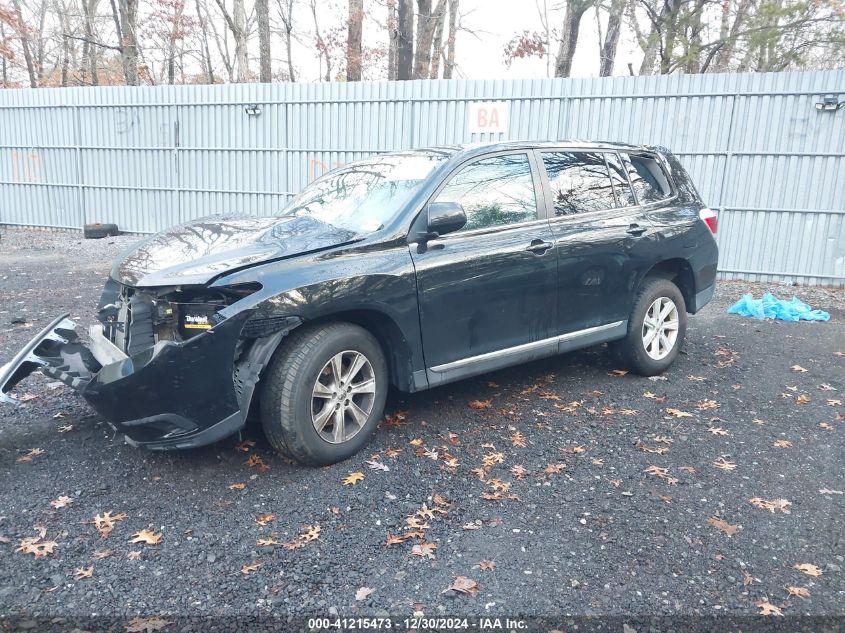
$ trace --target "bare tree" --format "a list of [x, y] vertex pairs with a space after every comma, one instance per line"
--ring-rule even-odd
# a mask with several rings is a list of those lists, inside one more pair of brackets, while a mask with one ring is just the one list
[[413, 11], [412, 0], [398, 0], [397, 17], [397, 73], [396, 78], [400, 80], [407, 80], [412, 78], [413, 53], [413, 19], [414, 13]]
[[201, 58], [204, 72], [208, 83], [215, 84], [215, 78], [208, 37], [208, 18], [207, 9], [204, 8], [200, 0], [196, 0], [195, 4], [201, 42]]
[[608, 23], [607, 30], [604, 41], [601, 48], [600, 65], [599, 75], [603, 77], [612, 76], [616, 56], [617, 48], [621, 32], [623, 12], [629, 0], [611, 0], [608, 16]]
[[292, 48], [294, 23], [293, 18], [293, 14], [294, 0], [279, 0], [279, 12], [282, 25], [282, 34], [285, 46], [287, 58], [288, 76], [288, 80], [292, 82], [296, 81], [296, 73], [294, 68]]
[[125, 81], [127, 85], [134, 86], [139, 85], [138, 60], [138, 46], [136, 33], [137, 21], [137, 0], [110, 0], [115, 27], [118, 38]]
[[443, 79], [451, 79], [453, 75], [455, 67], [456, 39], [459, 17], [459, 0], [449, 0], [449, 23], [448, 36], [446, 48], [446, 56], [444, 62]]
[[248, 38], [247, 21], [244, 0], [233, 0], [233, 9], [230, 15], [225, 4], [225, 0], [215, 0], [218, 7], [234, 39], [235, 45], [235, 61], [236, 77], [238, 82], [249, 82], [252, 77], [249, 67], [248, 54]]
[[397, 79], [398, 36], [398, 22], [396, 0], [386, 0], [386, 7], [388, 12], [386, 25], [388, 37], [388, 79], [393, 80]]
[[35, 66], [31, 49], [28, 29], [24, 20], [20, 2], [20, 0], [12, 0], [12, 5], [14, 12], [14, 24], [17, 31], [25, 62], [30, 84], [30, 87], [34, 88], [38, 86], [37, 72]]
[[268, 0], [255, 0], [255, 8], [257, 21], [259, 41], [259, 81], [262, 83], [270, 83], [272, 79], [271, 40], [270, 26], [269, 5]]
[[348, 22], [346, 59], [347, 63], [346, 74], [347, 81], [361, 81], [362, 63], [362, 45], [363, 23], [364, 11], [363, 0], [348, 0]]
[[555, 64], [555, 77], [570, 77], [572, 65], [579, 37], [581, 21], [587, 10], [594, 6], [596, 0], [565, 0], [566, 11], [561, 31], [562, 31], [558, 52]]

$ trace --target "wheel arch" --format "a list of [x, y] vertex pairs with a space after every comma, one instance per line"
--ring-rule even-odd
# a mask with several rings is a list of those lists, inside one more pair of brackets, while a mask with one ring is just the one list
[[646, 272], [641, 281], [641, 283], [650, 278], [659, 278], [666, 279], [676, 284], [680, 290], [685, 302], [688, 312], [690, 307], [695, 305], [696, 288], [695, 287], [695, 279], [692, 268], [689, 262], [681, 258], [671, 258], [659, 262]]

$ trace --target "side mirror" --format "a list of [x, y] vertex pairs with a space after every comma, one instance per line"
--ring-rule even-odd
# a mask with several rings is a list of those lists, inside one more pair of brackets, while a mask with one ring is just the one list
[[428, 205], [426, 210], [427, 214], [427, 231], [434, 237], [459, 230], [467, 223], [467, 217], [462, 207], [459, 203], [453, 202], [433, 202]]

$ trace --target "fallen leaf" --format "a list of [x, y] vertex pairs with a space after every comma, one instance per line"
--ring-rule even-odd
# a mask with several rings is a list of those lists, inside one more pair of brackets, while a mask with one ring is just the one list
[[842, 401], [838, 399], [827, 399], [827, 405], [837, 407], [835, 406], [840, 406], [842, 405]]
[[434, 504], [445, 507], [451, 506], [451, 503], [439, 494], [434, 494], [432, 499]]
[[469, 407], [475, 410], [482, 410], [491, 408], [492, 404], [492, 399], [486, 400], [474, 400], [469, 402]]
[[161, 532], [157, 534], [149, 530], [144, 529], [134, 534], [132, 539], [129, 540], [129, 543], [143, 543], [151, 545], [156, 545], [160, 543], [163, 536]]
[[705, 399], [700, 401], [695, 404], [696, 408], [700, 411], [710, 410], [719, 408], [721, 405], [717, 402], [713, 400], [709, 399]]
[[463, 529], [469, 531], [481, 529], [482, 525], [478, 522], [469, 522], [471, 523], [467, 523], [462, 526]]
[[233, 490], [241, 490], [245, 489], [246, 485], [245, 483], [235, 483], [228, 486], [228, 489]]
[[434, 559], [434, 551], [437, 547], [437, 544], [432, 543], [428, 542], [423, 542], [414, 545], [412, 549], [412, 555]]
[[304, 531], [301, 535], [300, 533], [299, 539], [307, 543], [319, 539], [321, 531], [321, 527], [318, 525], [306, 525]]
[[565, 468], [565, 464], [561, 463], [557, 463], [553, 464], [550, 464], [542, 471], [546, 474], [559, 474]]
[[655, 394], [649, 391], [648, 391], [643, 394], [643, 397], [650, 399], [652, 399], [658, 402], [665, 402], [667, 398], [668, 397], [664, 395], [662, 396], [658, 396]]
[[708, 430], [711, 433], [715, 435], [724, 436], [728, 435], [727, 431], [720, 427], [709, 427]]
[[274, 538], [270, 537], [265, 539], [257, 539], [256, 544], [260, 546], [271, 546], [280, 545], [281, 543]]
[[754, 604], [760, 609], [759, 615], [766, 616], [774, 615], [775, 616], [783, 616], [782, 610], [778, 607], [772, 604], [767, 601], [759, 601]]
[[754, 581], [754, 577], [748, 572], [745, 570], [742, 571], [743, 575], [743, 584], [744, 586], [748, 586], [752, 585]]
[[356, 591], [355, 596], [355, 601], [360, 601], [364, 600], [373, 593], [375, 590], [371, 588], [362, 586]]
[[127, 515], [123, 512], [113, 515], [111, 511], [96, 515], [93, 521], [95, 527], [100, 534], [102, 538], [106, 538], [113, 530], [115, 522], [121, 521], [126, 519]]
[[715, 516], [709, 517], [707, 523], [713, 527], [725, 533], [729, 537], [736, 533], [740, 529], [740, 525], [730, 525], [727, 521]]
[[365, 478], [365, 474], [361, 471], [357, 471], [349, 474], [343, 481], [343, 485], [355, 485], [361, 481]]
[[822, 570], [817, 566], [812, 564], [806, 563], [792, 565], [793, 568], [809, 576], [818, 577], [822, 575]]
[[40, 537], [30, 537], [22, 539], [16, 551], [24, 553], [33, 554], [37, 558], [42, 558], [53, 553], [58, 544], [54, 541], [41, 541], [42, 536]]
[[792, 442], [787, 440], [776, 440], [773, 444], [774, 447], [781, 448], [788, 448], [792, 447]]
[[269, 466], [257, 453], [253, 453], [244, 463], [251, 468], [257, 467], [261, 472], [265, 472], [269, 470]]
[[484, 559], [478, 563], [480, 569], [486, 571], [495, 569], [496, 565], [495, 561], [491, 560]]
[[672, 416], [678, 418], [684, 418], [693, 417], [693, 414], [678, 409], [672, 408], [666, 408], [666, 412]]
[[405, 537], [392, 534], [388, 533], [385, 544], [387, 546], [395, 545], [400, 544], [405, 541]]
[[623, 480], [617, 479], [610, 479], [612, 480], [607, 480], [616, 488], [617, 488], [621, 485], [622, 481]]
[[57, 498], [57, 499], [50, 501], [50, 505], [54, 508], [58, 509], [63, 508], [73, 503], [73, 499], [71, 497], [62, 495]]
[[263, 563], [261, 561], [257, 561], [250, 564], [244, 564], [241, 569], [241, 574], [248, 575], [255, 572], [261, 567]]
[[795, 399], [795, 403], [798, 405], [802, 405], [806, 404], [810, 402], [810, 398], [806, 395], [805, 394], [801, 394]]
[[[33, 458], [44, 454], [44, 450], [40, 448], [31, 448], [28, 453], [18, 458], [16, 462], [23, 463], [28, 463], [33, 461]], [[21, 400], [21, 398], [18, 399]]]
[[784, 587], [787, 591], [789, 596], [794, 597], [800, 597], [805, 599], [810, 598], [811, 592], [806, 587], [788, 586]]
[[93, 576], [94, 568], [93, 566], [86, 568], [76, 568], [74, 572], [74, 578], [77, 580], [81, 580], [85, 578], [90, 578]]
[[801, 373], [805, 373], [809, 370], [797, 364], [790, 367], [790, 369], [794, 372]]
[[458, 576], [455, 580], [444, 592], [451, 590], [471, 596], [475, 596], [478, 591], [478, 583], [475, 581], [464, 576]]
[[620, 369], [615, 369], [609, 372], [608, 371], [608, 375], [614, 377], [620, 377], [624, 376], [628, 374], [628, 370]]
[[104, 559], [112, 556], [115, 553], [111, 550], [106, 550], [102, 551], [94, 551], [93, 557], [98, 560]]
[[246, 439], [235, 445], [234, 449], [237, 451], [247, 453], [253, 447], [255, 446], [255, 441], [248, 439]]
[[153, 633], [173, 624], [173, 622], [164, 619], [158, 616], [142, 617], [138, 616], [128, 622], [124, 630], [128, 633]]
[[140, 551], [130, 551], [127, 555], [127, 559], [132, 560], [140, 560], [141, 558], [142, 552]]
[[513, 446], [518, 447], [526, 447], [526, 437], [520, 432], [515, 432], [511, 437], [511, 441]]
[[255, 520], [255, 522], [260, 525], [265, 526], [274, 521], [276, 517], [274, 514], [265, 514], [258, 516]]
[[57, 428], [58, 433], [66, 433], [72, 431], [74, 427], [73, 425], [62, 425]]
[[786, 514], [790, 514], [791, 502], [785, 499], [766, 500], [758, 497], [750, 499], [750, 503], [756, 507], [768, 510], [774, 514], [777, 509]]
[[713, 466], [722, 470], [731, 471], [735, 469], [737, 465], [734, 463], [724, 459], [724, 458], [720, 457], [713, 462]]
[[487, 468], [489, 468], [496, 464], [500, 464], [504, 462], [504, 454], [499, 452], [495, 452], [485, 455], [482, 459], [482, 465]]
[[380, 470], [385, 472], [389, 472], [390, 468], [379, 460], [374, 459], [364, 462], [368, 467], [375, 470]]
[[819, 488], [819, 493], [825, 495], [842, 495], [843, 491], [824, 488], [820, 489]]
[[394, 458], [401, 454], [403, 451], [403, 449], [397, 448], [388, 448], [385, 452], [386, 457]]

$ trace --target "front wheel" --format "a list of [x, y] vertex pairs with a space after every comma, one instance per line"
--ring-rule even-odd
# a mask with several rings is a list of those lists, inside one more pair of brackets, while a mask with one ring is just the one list
[[261, 396], [261, 419], [266, 436], [276, 450], [303, 463], [320, 466], [339, 462], [358, 452], [368, 441], [382, 415], [386, 398], [388, 379], [386, 362], [378, 341], [363, 328], [348, 323], [336, 323], [295, 331], [282, 345], [274, 357], [264, 381]]
[[629, 317], [627, 333], [625, 338], [612, 343], [611, 347], [632, 370], [641, 375], [650, 376], [659, 374], [666, 370], [676, 359], [684, 340], [687, 323], [687, 316], [684, 298], [679, 288], [670, 279], [652, 278], [644, 281], [636, 297]]

